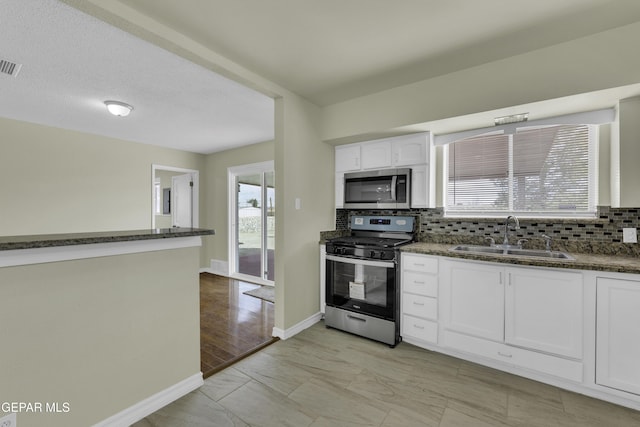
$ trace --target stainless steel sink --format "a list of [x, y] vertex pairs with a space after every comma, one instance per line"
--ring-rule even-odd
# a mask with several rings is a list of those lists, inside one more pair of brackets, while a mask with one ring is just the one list
[[502, 255], [515, 256], [530, 257], [551, 259], [574, 260], [570, 255], [563, 252], [556, 251], [534, 250], [511, 248], [502, 248], [494, 246], [457, 245], [449, 249], [454, 252], [461, 252], [494, 255]]

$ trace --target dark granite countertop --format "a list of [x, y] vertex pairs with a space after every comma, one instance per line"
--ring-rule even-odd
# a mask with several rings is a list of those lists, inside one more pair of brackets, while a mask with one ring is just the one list
[[588, 253], [569, 253], [576, 260], [551, 259], [504, 255], [478, 254], [455, 252], [449, 250], [456, 244], [446, 243], [431, 243], [417, 242], [402, 247], [401, 251], [406, 252], [450, 257], [511, 264], [518, 265], [585, 270], [590, 270], [640, 274], [640, 258], [629, 256], [617, 256]]
[[163, 229], [149, 229], [114, 231], [60, 234], [5, 236], [0, 236], [0, 251], [7, 250], [14, 250], [78, 245], [145, 240], [199, 236], [214, 235], [215, 231], [210, 229], [192, 228], [167, 228]]

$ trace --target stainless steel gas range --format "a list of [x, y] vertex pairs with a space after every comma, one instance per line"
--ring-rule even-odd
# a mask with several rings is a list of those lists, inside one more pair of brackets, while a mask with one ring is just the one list
[[415, 218], [411, 216], [352, 216], [350, 223], [351, 235], [329, 240], [326, 245], [326, 295], [325, 322], [326, 326], [346, 331], [382, 342], [394, 347], [400, 340], [399, 311], [399, 247], [413, 241], [415, 234]]

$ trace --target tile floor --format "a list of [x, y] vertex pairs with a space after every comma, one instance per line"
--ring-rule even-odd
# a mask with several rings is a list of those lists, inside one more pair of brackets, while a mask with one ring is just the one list
[[310, 426], [314, 427], [355, 426], [436, 426], [443, 427], [534, 426], [547, 427], [556, 426], [605, 427], [640, 426], [640, 412], [579, 395], [550, 386], [402, 343], [393, 350], [385, 345], [324, 327], [322, 321], [292, 338], [272, 345], [205, 380], [204, 386], [135, 424], [136, 427], [265, 426]]

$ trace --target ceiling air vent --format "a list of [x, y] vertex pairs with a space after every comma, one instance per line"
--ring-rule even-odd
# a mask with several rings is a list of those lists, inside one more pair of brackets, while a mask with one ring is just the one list
[[17, 75], [20, 70], [22, 66], [22, 64], [18, 64], [7, 60], [0, 59], [0, 74], [4, 74], [9, 75], [14, 77], [17, 76]]

